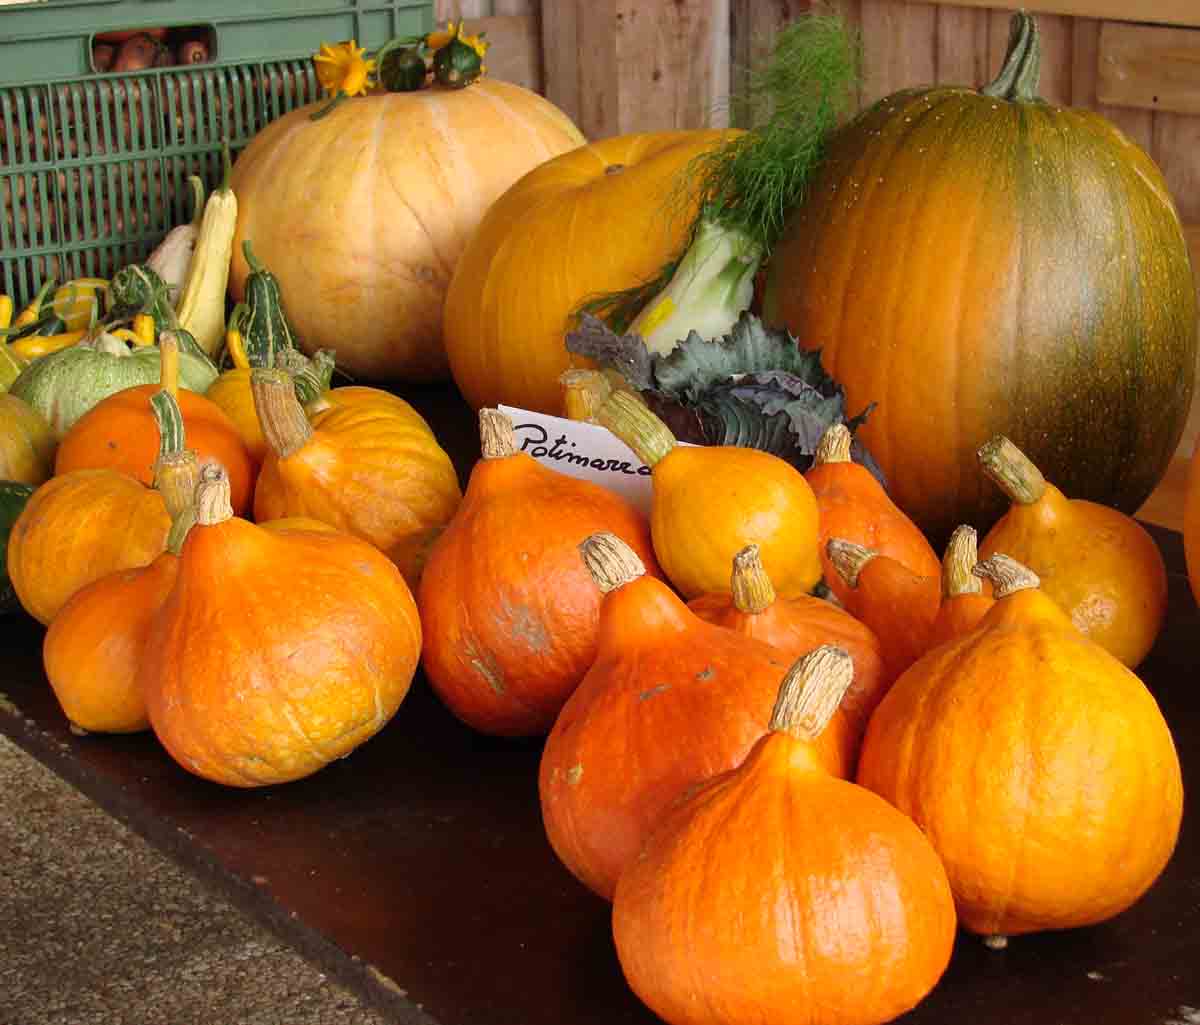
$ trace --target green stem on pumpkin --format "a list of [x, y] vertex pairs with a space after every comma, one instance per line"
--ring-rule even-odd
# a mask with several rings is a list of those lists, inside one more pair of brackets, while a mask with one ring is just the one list
[[293, 382], [296, 395], [302, 405], [307, 406], [318, 399], [329, 389], [335, 364], [333, 351], [323, 349], [316, 352], [306, 366], [294, 375]]
[[183, 451], [184, 439], [184, 424], [181, 410], [176, 396], [165, 388], [151, 395], [150, 400], [153, 415], [157, 425], [160, 441], [158, 459], [174, 456]]
[[981, 90], [983, 95], [1016, 102], [1029, 102], [1037, 99], [1040, 74], [1040, 36], [1035, 17], [1024, 11], [1018, 11], [1011, 19], [1008, 46], [1004, 64], [995, 79]]
[[629, 392], [618, 390], [612, 393], [596, 412], [596, 421], [607, 428], [630, 448], [651, 469], [675, 448], [676, 440], [666, 423]]

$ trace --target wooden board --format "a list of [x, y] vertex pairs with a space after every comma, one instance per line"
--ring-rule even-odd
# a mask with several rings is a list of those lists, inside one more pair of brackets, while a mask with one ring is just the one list
[[[537, 792], [538, 740], [499, 740], [474, 734], [446, 713], [420, 675], [396, 717], [370, 742], [305, 781], [259, 790], [226, 789], [191, 776], [171, 761], [151, 735], [79, 737], [71, 734], [41, 671], [41, 628], [25, 616], [1, 618], [0, 730], [213, 885], [402, 1025], [657, 1025], [624, 982], [612, 943], [609, 905], [576, 882], [556, 860], [542, 829]], [[959, 934], [950, 968], [932, 995], [897, 1025], [1143, 1025], [1193, 1021], [1200, 998], [1200, 811], [1189, 802], [1178, 847], [1161, 879], [1132, 910], [1096, 927], [1016, 938], [1004, 952], [988, 951], [976, 937]], [[1187, 587], [1179, 535], [1155, 530], [1170, 572], [1169, 619], [1140, 672], [1174, 731], [1188, 794], [1200, 794], [1200, 690], [1195, 685], [1199, 613]], [[464, 476], [479, 452], [473, 416], [452, 389], [432, 387], [402, 393], [429, 421]]]
[[1100, 30], [1097, 98], [1104, 104], [1200, 115], [1200, 29], [1173, 28], [1105, 22]]
[[[1193, 0], [1137, 0], [1133, 4], [1127, 0], [1031, 0], [1019, 6], [1030, 12], [1056, 14], [1093, 18], [1126, 19], [1155, 23], [1200, 26], [1200, 6]], [[946, 6], [997, 8], [993, 0], [942, 0]]]

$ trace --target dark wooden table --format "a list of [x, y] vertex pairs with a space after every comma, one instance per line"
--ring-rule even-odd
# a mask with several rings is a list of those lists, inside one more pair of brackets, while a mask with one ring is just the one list
[[[420, 677], [394, 720], [374, 740], [309, 779], [268, 790], [239, 791], [208, 784], [177, 767], [151, 737], [72, 736], [43, 676], [40, 658], [41, 627], [25, 616], [0, 619], [0, 729], [155, 844], [211, 881], [331, 973], [402, 1022], [454, 1025], [649, 1025], [656, 1020], [626, 988], [611, 945], [608, 905], [590, 894], [558, 864], [541, 831], [536, 781], [540, 742], [491, 740], [472, 733], [446, 713]], [[1109, 923], [1068, 933], [1018, 938], [1003, 952], [986, 951], [978, 939], [961, 934], [951, 966], [932, 996], [902, 1020], [911, 1025], [1196, 1025], [1200, 1020], [1200, 828], [1189, 802], [1178, 848], [1163, 877], [1138, 905]], [[1200, 617], [1188, 589], [1179, 534], [1152, 527], [1171, 569], [1170, 615], [1158, 643], [1140, 671], [1173, 727], [1189, 795], [1200, 794]], [[465, 476], [478, 451], [471, 413], [450, 389], [433, 388], [405, 395], [426, 414]]]

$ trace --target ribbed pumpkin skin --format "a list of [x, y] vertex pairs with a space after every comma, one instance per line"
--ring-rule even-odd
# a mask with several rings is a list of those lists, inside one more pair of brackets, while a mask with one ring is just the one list
[[1132, 905], [1159, 876], [1174, 849], [1182, 816], [1183, 789], [1180, 766], [1169, 729], [1151, 693], [1131, 671], [1098, 645], [1082, 636], [1048, 596], [1033, 588], [998, 600], [973, 632], [928, 653], [897, 680], [872, 717], [861, 752], [857, 779], [913, 818], [930, 839], [946, 866], [962, 923], [975, 933], [1007, 935], [1084, 926], [1105, 920]]
[[489, 206], [512, 184], [537, 165], [585, 142], [569, 118], [541, 96], [510, 83], [486, 78], [460, 90], [431, 89], [354, 98], [318, 121], [309, 119], [316, 106], [303, 107], [271, 123], [259, 133], [235, 163], [231, 183], [239, 205], [230, 276], [232, 294], [241, 299], [248, 271], [241, 243], [250, 238], [257, 256], [279, 281], [286, 312], [306, 353], [323, 347], [336, 350], [338, 365], [358, 378], [379, 381], [441, 378], [448, 373], [442, 341], [442, 309], [447, 286], [460, 254]]
[[473, 469], [462, 507], [431, 549], [417, 596], [426, 638], [421, 661], [432, 688], [457, 717], [481, 732], [503, 735], [545, 734], [595, 658], [601, 595], [579, 554], [579, 544], [595, 532], [610, 531], [627, 543], [653, 572], [657, 572], [647, 521], [635, 508], [607, 489], [545, 468], [523, 452], [506, 457], [480, 460]]
[[624, 135], [596, 142], [543, 164], [507, 191], [489, 210], [460, 258], [445, 300], [445, 343], [453, 377], [463, 395], [475, 408], [503, 403], [558, 415], [562, 414], [561, 372], [587, 362], [566, 352], [563, 340], [572, 314], [588, 296], [629, 287], [655, 275], [681, 248], [695, 209], [682, 196], [672, 205], [678, 177], [689, 161], [730, 136], [721, 131], [677, 131]]
[[148, 634], [138, 676], [154, 733], [184, 769], [229, 786], [250, 787], [296, 780], [351, 752], [386, 725], [406, 695], [417, 664], [422, 636], [415, 603], [399, 572], [371, 546], [340, 533], [299, 523], [265, 528], [234, 518], [218, 524], [193, 526], [180, 554], [177, 578]]
[[807, 346], [822, 347], [824, 365], [846, 388], [848, 409], [879, 403], [859, 434], [885, 472], [894, 499], [939, 547], [960, 522], [986, 530], [1006, 505], [976, 466], [975, 452], [992, 434], [1005, 433], [1067, 494], [1134, 511], [1156, 485], [1177, 445], [1188, 413], [1195, 367], [1197, 303], [1186, 243], [1163, 177], [1149, 157], [1099, 115], [1032, 102], [1011, 102], [958, 88], [907, 91], [882, 100], [835, 136], [822, 171], [773, 254], [763, 305], [768, 322], [785, 324]]
[[376, 388], [331, 389], [324, 397], [329, 406], [309, 418], [315, 433], [302, 448], [283, 459], [269, 451], [255, 485], [254, 518], [260, 522], [288, 517], [309, 517], [366, 540], [380, 549], [400, 568], [411, 586], [417, 585], [429, 548], [455, 512], [462, 497], [456, 471], [423, 418], [408, 403]]
[[8, 574], [23, 608], [46, 626], [76, 591], [111, 572], [147, 565], [164, 550], [171, 523], [161, 496], [127, 475], [111, 469], [84, 469], [57, 476], [40, 487], [31, 497], [13, 527], [8, 544]]

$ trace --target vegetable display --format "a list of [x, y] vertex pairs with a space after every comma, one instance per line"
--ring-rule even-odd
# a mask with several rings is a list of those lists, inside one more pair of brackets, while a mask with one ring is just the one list
[[494, 409], [479, 412], [482, 457], [473, 470], [461, 505], [430, 551], [417, 596], [425, 637], [422, 664], [432, 688], [456, 716], [483, 733], [513, 735], [548, 733], [563, 705], [595, 659], [601, 595], [579, 555], [578, 545], [602, 529], [620, 537], [652, 572], [656, 570], [648, 523], [643, 515], [608, 489], [546, 468], [516, 448], [510, 419]]
[[1170, 731], [1152, 695], [1135, 675], [1111, 654], [1079, 633], [1058, 606], [1038, 588], [1036, 574], [998, 554], [977, 567], [992, 578], [996, 604], [970, 633], [929, 653], [898, 680], [878, 708], [863, 743], [857, 778], [913, 818], [933, 843], [946, 866], [962, 925], [999, 946], [1014, 934], [1078, 927], [1106, 920], [1131, 905], [1155, 881], [1174, 849], [1182, 813], [1182, 775]]
[[825, 645], [801, 660], [785, 679], [766, 734], [738, 767], [703, 784], [666, 815], [616, 888], [612, 929], [622, 970], [637, 995], [669, 1025], [703, 1025], [720, 1022], [770, 1022], [785, 1025], [871, 1025], [888, 1021], [917, 1004], [934, 987], [950, 961], [957, 920], [946, 872], [929, 841], [909, 818], [865, 788], [831, 776], [812, 746], [851, 679], [852, 663], [845, 651]]
[[977, 532], [969, 525], [961, 525], [952, 533], [943, 557], [941, 579], [941, 601], [926, 645], [932, 649], [972, 630], [994, 604], [990, 583], [985, 590], [984, 582], [974, 571], [978, 561]]
[[1196, 360], [1197, 301], [1186, 241], [1162, 174], [1149, 157], [1101, 115], [1037, 100], [1039, 51], [1036, 21], [1024, 12], [1015, 15], [1008, 54], [999, 76], [982, 90], [942, 86], [902, 91], [879, 101], [829, 138], [826, 158], [771, 256], [764, 296], [764, 320], [785, 325], [808, 347], [820, 346], [826, 369], [844, 385], [851, 407], [879, 402], [861, 436], [881, 464], [897, 503], [939, 547], [962, 522], [985, 532], [1004, 510], [1002, 498], [976, 470], [975, 450], [995, 433], [1006, 433], [1065, 493], [1134, 513], [1157, 483], [1179, 442], [1191, 401]]

